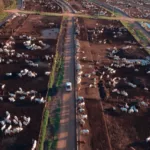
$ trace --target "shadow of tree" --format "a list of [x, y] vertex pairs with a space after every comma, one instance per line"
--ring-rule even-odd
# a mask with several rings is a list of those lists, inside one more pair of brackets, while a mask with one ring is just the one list
[[51, 96], [56, 96], [58, 92], [59, 87], [58, 87], [55, 85], [54, 84], [52, 88], [49, 88], [48, 92], [48, 96], [53, 97]]

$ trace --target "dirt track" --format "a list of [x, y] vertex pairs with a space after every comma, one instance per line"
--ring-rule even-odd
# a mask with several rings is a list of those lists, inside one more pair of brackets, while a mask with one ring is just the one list
[[[110, 20], [121, 20], [133, 22], [136, 21], [143, 21], [141, 20], [145, 21], [145, 19], [131, 18], [124, 16], [120, 16], [122, 17], [103, 17]], [[68, 13], [70, 12], [64, 13], [50, 13], [46, 12], [45, 14], [53, 16], [53, 15], [56, 16], [61, 16], [76, 17], [84, 17], [85, 15], [85, 17], [89, 15], [78, 14]], [[36, 12], [32, 11], [23, 11], [16, 9], [12, 10], [5, 10], [5, 12], [14, 13], [23, 13], [32, 14], [36, 14]], [[96, 16], [94, 17], [98, 19]], [[43, 13], [44, 15], [44, 12], [40, 12]], [[93, 16], [88, 16], [91, 17]]]
[[58, 134], [58, 139], [57, 150], [76, 150], [76, 135], [75, 130], [76, 132], [75, 121], [75, 96], [74, 89], [75, 91], [74, 84], [74, 62], [74, 50], [73, 31], [73, 18], [69, 18], [68, 20], [68, 24], [67, 33], [65, 41], [65, 51], [64, 56], [65, 60], [64, 63], [65, 68], [64, 75], [64, 80], [63, 85], [68, 81], [72, 82], [73, 89], [72, 92], [68, 93], [65, 91], [64, 86], [62, 90], [61, 109], [61, 113], [60, 128]]

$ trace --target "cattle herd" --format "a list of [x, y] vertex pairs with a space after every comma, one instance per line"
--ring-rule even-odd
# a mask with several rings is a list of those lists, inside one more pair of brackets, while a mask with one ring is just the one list
[[[79, 126], [80, 136], [79, 140], [81, 149], [94, 149], [98, 148], [107, 149], [113, 148], [117, 150], [129, 148], [136, 148], [141, 150], [141, 146], [140, 142], [136, 145], [132, 144], [135, 142], [144, 140], [143, 147], [147, 148], [149, 147], [148, 140], [150, 130], [145, 127], [142, 134], [138, 129], [149, 125], [149, 117], [144, 115], [149, 111], [149, 102], [150, 88], [149, 84], [150, 62], [150, 56], [145, 52], [143, 47], [139, 45], [133, 37], [119, 21], [114, 21], [98, 20], [100, 21], [77, 18], [76, 23], [76, 80], [78, 89], [77, 96], [77, 118]], [[147, 119], [144, 126], [144, 124], [140, 122], [140, 118]], [[123, 141], [127, 139], [132, 135], [132, 138], [126, 142]], [[127, 127], [126, 123], [131, 121]], [[93, 144], [89, 145], [89, 140]], [[103, 144], [99, 142], [103, 140]], [[137, 125], [134, 124], [137, 120]]]
[[[49, 77], [51, 73], [57, 40], [57, 34], [55, 30], [59, 31], [61, 21], [61, 17], [52, 17], [33, 15], [14, 14], [9, 20], [0, 27], [0, 93], [0, 126], [1, 130], [0, 135], [0, 145], [1, 149], [9, 149], [14, 150], [18, 149], [27, 150], [35, 150], [37, 147], [37, 143], [39, 135], [41, 122], [42, 118], [43, 109], [45, 105], [48, 86]], [[46, 35], [42, 32], [46, 30], [50, 31], [49, 36], [44, 36]], [[14, 138], [13, 139], [10, 145], [10, 138]], [[39, 18], [36, 21], [34, 20], [35, 18]]]
[[61, 7], [58, 5], [52, 0], [39, 0], [41, 1], [33, 0], [23, 0], [23, 4], [22, 9], [27, 10], [46, 12], [57, 12], [61, 13], [62, 11]]
[[[75, 30], [74, 34], [75, 40], [75, 54], [76, 83], [77, 87], [76, 98], [76, 108], [78, 136], [78, 143], [81, 150], [96, 150], [100, 149], [105, 150], [124, 150], [129, 149], [144, 150], [150, 148], [150, 121], [149, 112], [150, 82], [149, 78], [150, 72], [150, 57], [143, 47], [141, 46], [121, 23], [120, 21], [114, 20], [102, 20], [79, 18], [75, 18]], [[47, 100], [48, 84], [54, 59], [58, 34], [62, 18], [60, 17], [54, 17], [35, 15], [20, 14], [16, 13], [0, 27], [0, 130], [0, 146], [2, 150], [8, 149], [15, 150], [36, 150], [37, 147], [43, 111]], [[103, 0], [103, 1], [124, 12], [131, 17], [144, 18], [150, 18], [149, 2], [145, 0], [132, 1], [128, 1]], [[55, 12], [62, 13], [62, 8], [52, 0], [23, 0], [22, 10], [42, 12]], [[111, 13], [106, 10], [102, 7], [98, 6], [86, 0], [76, 1], [77, 6], [71, 5], [79, 12], [92, 15], [111, 16]]]
[[125, 0], [127, 1], [121, 0], [120, 1], [114, 0], [104, 0], [105, 2], [113, 7], [117, 7], [115, 8], [119, 9], [124, 12], [131, 17], [140, 18], [145, 18], [150, 19], [150, 2], [147, 0], [139, 0], [135, 1]]

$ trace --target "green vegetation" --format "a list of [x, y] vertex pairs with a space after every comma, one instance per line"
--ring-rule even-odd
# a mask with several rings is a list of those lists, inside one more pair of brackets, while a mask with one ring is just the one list
[[[48, 102], [52, 101], [51, 100], [51, 92], [53, 92], [54, 88], [54, 83], [59, 86], [63, 79], [62, 74], [63, 63], [62, 55], [60, 55], [58, 51], [61, 51], [60, 48], [63, 48], [61, 44], [62, 39], [64, 39], [64, 35], [65, 36], [63, 28], [64, 28], [63, 24], [63, 20], [62, 22], [58, 39], [56, 47], [56, 53], [54, 59], [53, 65], [49, 80], [48, 85], [49, 90], [48, 90], [47, 94]], [[45, 108], [43, 116], [41, 128], [38, 144], [38, 150], [43, 150], [46, 134], [47, 127], [48, 123], [49, 114], [49, 110], [48, 110]], [[58, 107], [55, 111], [55, 117], [50, 119], [51, 124], [54, 126], [54, 133], [56, 134], [59, 128], [60, 116], [60, 106], [58, 106]], [[56, 147], [57, 141], [57, 136], [55, 135], [54, 138], [47, 141], [48, 150], [49, 150], [54, 147]], [[64, 18], [63, 19], [64, 21]]]
[[135, 28], [133, 24], [125, 21], [121, 21], [122, 23], [134, 37], [143, 47], [146, 47], [149, 43], [148, 39], [147, 38], [140, 30], [136, 29]]
[[51, 140], [48, 140], [47, 143], [47, 150], [51, 150], [52, 143]]
[[8, 13], [7, 12], [4, 12], [0, 13], [0, 21], [4, 20], [7, 16], [8, 18]]
[[45, 139], [47, 128], [48, 120], [49, 116], [49, 112], [46, 108], [44, 111], [41, 127], [41, 133], [39, 143], [39, 150], [43, 150], [43, 147]]
[[5, 8], [7, 9], [15, 9], [17, 6], [17, 0], [11, 0], [10, 3], [10, 5]]
[[60, 123], [60, 106], [59, 104], [55, 111], [55, 114], [53, 118], [50, 118], [50, 119], [51, 126], [55, 127], [53, 129], [54, 134], [53, 132], [54, 135], [54, 138], [49, 141], [50, 148], [48, 149], [56, 149], [58, 138], [57, 137], [57, 133], [59, 129]]
[[60, 123], [59, 125], [60, 119], [60, 105], [59, 103], [58, 108], [56, 108], [55, 112], [55, 116], [52, 118], [50, 118], [51, 125], [53, 125], [54, 129], [54, 134], [55, 136], [58, 131], [59, 127]]
[[0, 21], [1, 21], [7, 17], [8, 15], [8, 13], [4, 12], [4, 5], [3, 1], [0, 1]]
[[49, 86], [47, 87], [52, 88], [55, 80], [55, 73], [58, 59], [58, 51], [56, 51], [56, 52], [53, 65], [51, 73], [49, 82]]
[[[41, 128], [38, 146], [38, 150], [43, 150], [45, 140], [47, 128], [49, 115], [49, 110], [48, 110], [45, 108], [43, 116]], [[51, 74], [49, 80], [48, 88], [52, 88], [54, 83], [55, 77], [56, 62], [57, 62], [58, 53], [56, 50], [56, 54], [54, 59], [54, 63], [53, 65]], [[47, 95], [48, 99], [48, 103], [51, 99], [51, 97]]]
[[59, 73], [57, 73], [56, 84], [57, 89], [62, 83], [64, 76], [64, 63], [63, 58], [61, 58], [58, 63], [58, 68], [57, 72]]

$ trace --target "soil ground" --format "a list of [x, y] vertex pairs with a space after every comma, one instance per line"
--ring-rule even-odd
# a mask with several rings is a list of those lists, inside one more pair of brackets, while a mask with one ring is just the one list
[[95, 5], [94, 5], [96, 9], [95, 10], [90, 8], [90, 9], [85, 8], [82, 4], [82, 1], [78, 1], [80, 0], [76, 1], [73, 1], [69, 2], [74, 9], [75, 10], [78, 12], [81, 12], [87, 14], [94, 15], [98, 14], [98, 12], [104, 11], [108, 12], [104, 15], [107, 16], [111, 16], [111, 13], [106, 10], [103, 8], [99, 6]]
[[147, 2], [149, 1], [141, 0], [140, 3], [137, 1], [119, 1], [119, 2], [116, 0], [111, 1], [107, 0], [109, 1], [105, 0], [100, 0], [101, 2], [105, 2], [120, 9], [124, 12], [131, 17], [138, 18], [145, 18], [150, 19], [150, 14], [149, 16], [150, 12], [149, 10], [150, 4]]
[[[80, 35], [78, 37], [80, 41], [80, 52], [76, 54], [79, 57], [80, 63], [83, 67], [82, 69], [83, 71], [82, 80], [80, 85], [78, 85], [78, 95], [85, 97], [86, 108], [86, 112], [88, 115], [88, 120], [83, 128], [82, 126], [81, 129], [89, 128], [90, 134], [85, 136], [81, 135], [80, 139], [86, 141], [86, 144], [81, 144], [80, 146], [81, 150], [90, 149], [95, 150], [99, 149], [128, 150], [133, 147], [137, 150], [144, 150], [149, 148], [149, 145], [144, 142], [149, 135], [150, 131], [148, 127], [150, 124], [149, 107], [140, 107], [139, 112], [132, 114], [124, 113], [119, 110], [119, 106], [127, 103], [131, 105], [137, 101], [139, 102], [144, 101], [149, 104], [150, 91], [144, 91], [143, 87], [149, 87], [150, 85], [149, 76], [145, 72], [149, 66], [143, 67], [139, 67], [139, 72], [135, 72], [134, 69], [127, 68], [117, 69], [115, 74], [110, 77], [127, 77], [130, 82], [137, 82], [134, 80], [140, 80], [142, 84], [135, 88], [129, 88], [124, 85], [118, 85], [118, 88], [126, 90], [129, 95], [126, 99], [122, 96], [111, 93], [112, 87], [108, 87], [106, 75], [103, 78], [103, 83], [108, 99], [106, 100], [102, 100], [98, 87], [94, 88], [89, 88], [89, 85], [92, 84], [95, 77], [97, 80], [97, 84], [100, 80], [99, 72], [101, 74], [104, 70], [104, 66], [112, 64], [112, 59], [109, 59], [107, 56], [108, 51], [106, 49], [110, 48], [111, 49], [115, 47], [118, 49], [127, 45], [131, 46], [129, 50], [120, 51], [116, 54], [122, 58], [133, 59], [144, 59], [148, 54], [144, 50], [139, 48], [140, 46], [129, 32], [125, 31], [122, 37], [117, 38], [113, 38], [113, 34], [111, 30], [107, 30], [106, 27], [113, 25], [113, 31], [117, 32], [118, 28], [123, 26], [119, 21], [98, 20], [100, 21], [79, 18], [80, 31]], [[105, 31], [101, 34], [98, 34], [97, 38], [94, 37], [93, 41], [91, 37], [90, 31], [95, 29], [96, 25], [100, 26], [100, 30], [105, 27]], [[110, 42], [105, 44], [98, 42], [103, 40], [106, 39]], [[131, 41], [135, 44], [125, 44], [124, 41]], [[83, 76], [87, 73], [92, 75], [90, 78]], [[112, 112], [111, 109], [116, 106], [116, 112]], [[93, 71], [97, 71], [97, 75], [91, 74]], [[87, 57], [84, 61], [83, 57]]]
[[[38, 140], [44, 104], [40, 104], [30, 101], [28, 95], [25, 100], [21, 101], [17, 95], [16, 102], [12, 103], [8, 101], [8, 92], [13, 93], [21, 87], [24, 91], [35, 90], [38, 92], [38, 96], [46, 97], [48, 86], [47, 88], [49, 77], [45, 75], [45, 71], [51, 71], [53, 63], [53, 58], [47, 61], [45, 58], [45, 55], [54, 56], [56, 47], [57, 39], [58, 38], [54, 39], [53, 34], [51, 34], [46, 38], [40, 33], [46, 29], [52, 29], [55, 34], [55, 28], [59, 29], [61, 22], [61, 17], [48, 17], [33, 15], [29, 15], [27, 16], [17, 17], [8, 23], [3, 27], [0, 28], [1, 33], [0, 40], [0, 48], [2, 48], [2, 43], [5, 43], [13, 33], [13, 36], [15, 40], [15, 44], [12, 48], [16, 50], [16, 53], [22, 53], [30, 55], [28, 59], [36, 63], [38, 63], [39, 67], [34, 67], [30, 66], [25, 62], [25, 58], [18, 58], [15, 56], [8, 56], [2, 53], [1, 52], [0, 57], [5, 59], [6, 62], [9, 58], [15, 61], [11, 64], [1, 63], [0, 66], [0, 76], [1, 84], [6, 84], [5, 92], [0, 92], [0, 95], [4, 97], [4, 101], [0, 102], [0, 118], [4, 116], [6, 111], [9, 111], [12, 116], [16, 115], [19, 117], [25, 115], [31, 117], [31, 122], [23, 131], [18, 134], [12, 135], [6, 135], [0, 134], [0, 149], [5, 150], [30, 150], [32, 146], [32, 140], [34, 139]], [[40, 39], [49, 46], [45, 49], [43, 48], [40, 50], [27, 50], [23, 43], [25, 40], [19, 38], [19, 36], [23, 34], [30, 35], [33, 37], [36, 37], [35, 43], [37, 44]], [[20, 78], [17, 75], [21, 70], [26, 68], [38, 74], [36, 78], [31, 78], [27, 76]], [[5, 74], [9, 72], [13, 72], [13, 76], [7, 78]], [[10, 33], [10, 28], [15, 31]], [[38, 23], [40, 20], [40, 24]], [[55, 24], [48, 24], [53, 23]]]
[[62, 11], [61, 7], [51, 0], [45, 0], [41, 2], [37, 1], [34, 1], [30, 0], [32, 1], [25, 0], [23, 4], [25, 10], [37, 11], [48, 12], [56, 12], [61, 13]]

